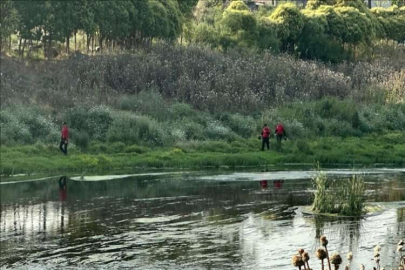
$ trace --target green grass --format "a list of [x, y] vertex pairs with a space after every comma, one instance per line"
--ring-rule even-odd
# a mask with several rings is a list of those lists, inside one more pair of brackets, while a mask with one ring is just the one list
[[285, 163], [310, 163], [319, 162], [322, 166], [335, 165], [360, 165], [369, 166], [377, 163], [393, 166], [403, 166], [405, 162], [405, 133], [391, 133], [384, 135], [373, 135], [362, 137], [350, 137], [346, 138], [332, 137], [322, 137], [315, 139], [289, 140], [283, 143], [283, 149], [279, 152], [274, 150], [274, 141], [272, 150], [264, 152], [260, 151], [260, 141], [256, 139], [242, 140], [231, 142], [221, 141], [187, 142], [171, 148], [164, 147], [153, 149], [134, 145], [91, 143], [85, 151], [75, 147], [70, 147], [68, 156], [63, 156], [56, 145], [47, 145], [41, 144], [7, 147], [1, 146], [1, 175], [8, 175], [21, 173], [70, 172], [113, 170], [129, 168], [166, 168], [177, 169], [188, 168], [257, 166], [272, 165], [281, 165]]

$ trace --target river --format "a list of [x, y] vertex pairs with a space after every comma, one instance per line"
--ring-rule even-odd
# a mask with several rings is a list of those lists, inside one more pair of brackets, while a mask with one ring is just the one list
[[[296, 269], [291, 264], [291, 258], [300, 247], [309, 251], [311, 256], [310, 264], [313, 269], [320, 269], [320, 264], [313, 254], [319, 246], [319, 236], [326, 235], [329, 239], [329, 251], [338, 252], [345, 258], [348, 250], [354, 253], [353, 270], [362, 262], [370, 270], [373, 265], [373, 249], [378, 243], [381, 247], [381, 264], [387, 268], [397, 266], [399, 258], [395, 245], [401, 238], [405, 238], [405, 175], [403, 170], [369, 170], [358, 172], [366, 180], [366, 200], [384, 205], [385, 210], [377, 214], [355, 219], [311, 216], [302, 213], [299, 207], [311, 204], [313, 188], [310, 178], [313, 173], [309, 171], [255, 172], [193, 172], [81, 177], [67, 176], [66, 183], [57, 176], [42, 180], [7, 183], [1, 184], [0, 268], [27, 269], [283, 269]], [[333, 170], [328, 172], [332, 178], [350, 177], [353, 171]]]

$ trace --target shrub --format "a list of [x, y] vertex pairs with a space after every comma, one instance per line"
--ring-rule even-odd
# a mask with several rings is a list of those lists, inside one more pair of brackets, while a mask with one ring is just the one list
[[301, 122], [298, 121], [294, 119], [295, 120], [287, 120], [283, 122], [283, 124], [285, 128], [286, 133], [289, 138], [303, 138], [307, 137], [309, 132], [308, 131]]
[[137, 116], [129, 113], [115, 113], [113, 117], [113, 121], [108, 131], [107, 136], [107, 140], [111, 142], [122, 142], [126, 144], [131, 144], [136, 143], [140, 140], [138, 134], [138, 125]]
[[113, 120], [112, 116], [112, 112], [110, 108], [106, 106], [100, 105], [102, 106], [98, 106], [92, 107], [89, 111], [87, 121], [87, 131], [93, 139], [104, 141], [106, 139], [108, 130]]
[[143, 91], [138, 94], [134, 95], [125, 95], [119, 98], [118, 103], [120, 109], [126, 110], [130, 110], [138, 113], [144, 115], [150, 116], [160, 121], [167, 120], [170, 116], [170, 112], [166, 103], [163, 98], [158, 92], [154, 90], [148, 91]]
[[144, 147], [136, 145], [133, 145], [126, 147], [124, 150], [125, 153], [132, 153], [143, 154], [149, 151], [148, 150], [148, 149]]
[[185, 118], [193, 118], [196, 116], [197, 112], [194, 110], [192, 108], [189, 104], [183, 103], [174, 103], [171, 107], [170, 109], [174, 119], [179, 119], [181, 120]]
[[226, 114], [219, 118], [224, 123], [234, 132], [238, 135], [244, 138], [250, 138], [252, 135], [256, 130], [256, 124], [253, 118], [249, 116], [244, 116], [240, 114], [232, 114], [230, 115]]
[[296, 150], [297, 148], [297, 153], [302, 153], [308, 155], [313, 155], [314, 152], [312, 150], [310, 145], [304, 140], [298, 140], [295, 142]]
[[207, 122], [207, 126], [205, 130], [204, 131], [204, 135], [207, 139], [214, 140], [223, 139], [227, 140], [231, 140], [231, 141], [237, 138], [237, 135], [233, 132], [227, 127], [223, 125], [222, 124], [221, 122], [213, 120], [211, 120]]
[[126, 145], [122, 142], [115, 142], [108, 146], [109, 151], [108, 149], [108, 151], [111, 153], [122, 153], [126, 147]]
[[113, 142], [123, 142], [127, 144], [132, 144], [136, 143], [143, 142], [149, 145], [158, 146], [162, 146], [170, 142], [171, 139], [167, 131], [165, 131], [159, 123], [152, 119], [145, 116], [139, 116], [129, 113], [121, 112], [119, 113], [115, 113], [113, 117], [113, 121], [109, 130], [107, 136], [108, 141]]
[[349, 122], [337, 120], [335, 119], [330, 119], [330, 120], [326, 122], [326, 133], [329, 135], [333, 136], [346, 137], [351, 136], [356, 134], [352, 126]]
[[83, 131], [78, 131], [80, 132], [74, 132], [72, 138], [73, 141], [75, 145], [79, 147], [83, 150], [86, 150], [88, 147], [90, 138], [88, 134], [87, 133]]

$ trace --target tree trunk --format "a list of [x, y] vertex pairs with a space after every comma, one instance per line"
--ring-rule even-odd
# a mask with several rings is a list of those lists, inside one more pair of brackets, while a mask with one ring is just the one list
[[372, 7], [372, 1], [370, 0], [368, 0], [368, 8], [371, 9]]
[[74, 35], [74, 39], [75, 53], [77, 50], [77, 31], [75, 31]]
[[91, 37], [89, 33], [86, 33], [86, 41], [87, 53], [89, 53], [90, 45]]
[[66, 39], [66, 52], [69, 56], [70, 50], [70, 36], [67, 36]]
[[22, 57], [24, 57], [24, 53], [26, 45], [26, 43], [27, 39], [24, 39], [24, 42], [22, 50]]
[[92, 41], [92, 54], [94, 54], [94, 36], [91, 37]]
[[48, 49], [49, 53], [48, 51], [48, 58], [49, 60], [51, 56], [52, 40], [52, 30], [49, 31], [49, 36]]
[[20, 37], [18, 50], [18, 54], [21, 58], [21, 51], [22, 41], [22, 37]]

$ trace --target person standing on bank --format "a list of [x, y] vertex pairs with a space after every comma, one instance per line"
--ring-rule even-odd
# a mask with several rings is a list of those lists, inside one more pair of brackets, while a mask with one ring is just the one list
[[261, 135], [262, 141], [262, 150], [263, 152], [266, 144], [268, 150], [270, 150], [269, 143], [269, 138], [271, 133], [270, 129], [267, 125], [266, 123], [263, 127]]
[[61, 139], [60, 145], [60, 149], [66, 156], [67, 154], [67, 149], [69, 138], [69, 130], [67, 125], [64, 121], [62, 124]]
[[287, 136], [284, 128], [281, 122], [279, 122], [276, 127], [275, 130], [275, 134], [277, 142], [277, 146], [280, 151], [281, 148], [281, 143], [283, 138], [286, 139], [287, 139]]

